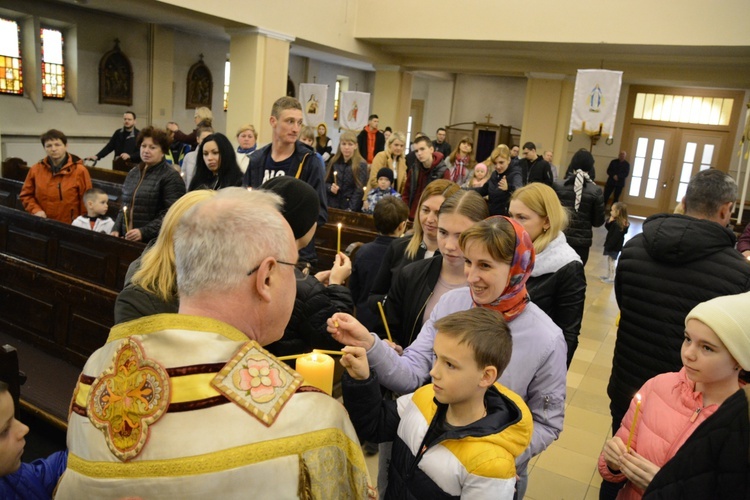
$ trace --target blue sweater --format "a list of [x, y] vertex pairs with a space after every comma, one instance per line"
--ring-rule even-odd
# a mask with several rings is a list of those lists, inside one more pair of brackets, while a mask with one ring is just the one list
[[67, 452], [61, 451], [54, 453], [45, 459], [37, 459], [30, 463], [22, 463], [20, 468], [15, 472], [0, 478], [0, 497], [4, 500], [49, 500], [67, 464]]

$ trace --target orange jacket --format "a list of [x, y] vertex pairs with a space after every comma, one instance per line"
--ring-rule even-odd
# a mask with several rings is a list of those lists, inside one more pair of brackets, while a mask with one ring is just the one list
[[83, 194], [93, 187], [88, 170], [83, 166], [81, 159], [76, 156], [69, 154], [66, 164], [54, 176], [47, 157], [30, 168], [19, 196], [23, 203], [25, 210], [32, 214], [42, 211], [46, 213], [47, 218], [70, 224], [80, 215], [87, 213], [83, 200]]

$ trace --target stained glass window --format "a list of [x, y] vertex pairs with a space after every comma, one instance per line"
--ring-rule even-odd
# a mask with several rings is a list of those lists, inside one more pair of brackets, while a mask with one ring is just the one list
[[65, 85], [63, 53], [63, 37], [61, 31], [42, 27], [41, 32], [42, 58], [42, 87], [44, 97], [61, 99], [65, 97]]
[[0, 93], [16, 94], [23, 95], [22, 62], [20, 55], [20, 42], [19, 27], [16, 22], [0, 18]]

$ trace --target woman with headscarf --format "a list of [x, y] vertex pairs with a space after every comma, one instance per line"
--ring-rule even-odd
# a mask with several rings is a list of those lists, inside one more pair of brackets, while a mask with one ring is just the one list
[[605, 221], [604, 199], [602, 191], [591, 179], [587, 173], [594, 167], [594, 159], [589, 151], [582, 149], [575, 153], [571, 160], [569, 168], [573, 173], [561, 184], [553, 184], [562, 205], [570, 211], [570, 223], [565, 233], [568, 243], [580, 256], [584, 266], [588, 259], [593, 236], [592, 227], [601, 227]]
[[526, 284], [534, 265], [535, 253], [530, 237], [520, 224], [506, 217], [491, 217], [474, 225], [460, 235], [459, 244], [465, 259], [465, 271], [469, 286], [448, 292], [439, 301], [414, 342], [400, 355], [376, 334], [368, 332], [358, 321], [349, 315], [337, 314], [328, 320], [328, 330], [341, 344], [365, 347], [370, 368], [377, 372], [381, 385], [398, 393], [409, 393], [429, 382], [434, 356], [435, 321], [452, 313], [476, 307], [484, 307], [500, 312], [508, 323], [513, 339], [512, 360], [498, 381], [524, 399], [533, 415], [534, 427], [531, 445], [517, 461], [517, 469], [521, 480], [518, 487], [519, 498], [523, 496], [526, 484], [526, 466], [530, 458], [540, 453], [557, 438], [563, 426], [566, 378], [566, 345], [561, 331], [548, 316], [529, 300]]

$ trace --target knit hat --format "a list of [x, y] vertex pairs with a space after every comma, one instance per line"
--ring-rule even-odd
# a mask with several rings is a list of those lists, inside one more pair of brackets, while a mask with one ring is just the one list
[[319, 199], [316, 191], [309, 184], [290, 176], [281, 176], [270, 179], [260, 187], [278, 194], [284, 200], [283, 213], [284, 217], [292, 229], [295, 239], [299, 239], [306, 235], [310, 229], [317, 221], [319, 210]]
[[694, 307], [686, 317], [685, 324], [691, 319], [697, 319], [713, 330], [723, 343], [734, 358], [745, 371], [750, 371], [750, 292], [739, 294], [718, 297], [701, 303]]
[[377, 173], [377, 177], [378, 181], [381, 177], [387, 177], [392, 184], [394, 180], [394, 175], [392, 170], [389, 168], [385, 167], [380, 169]]

